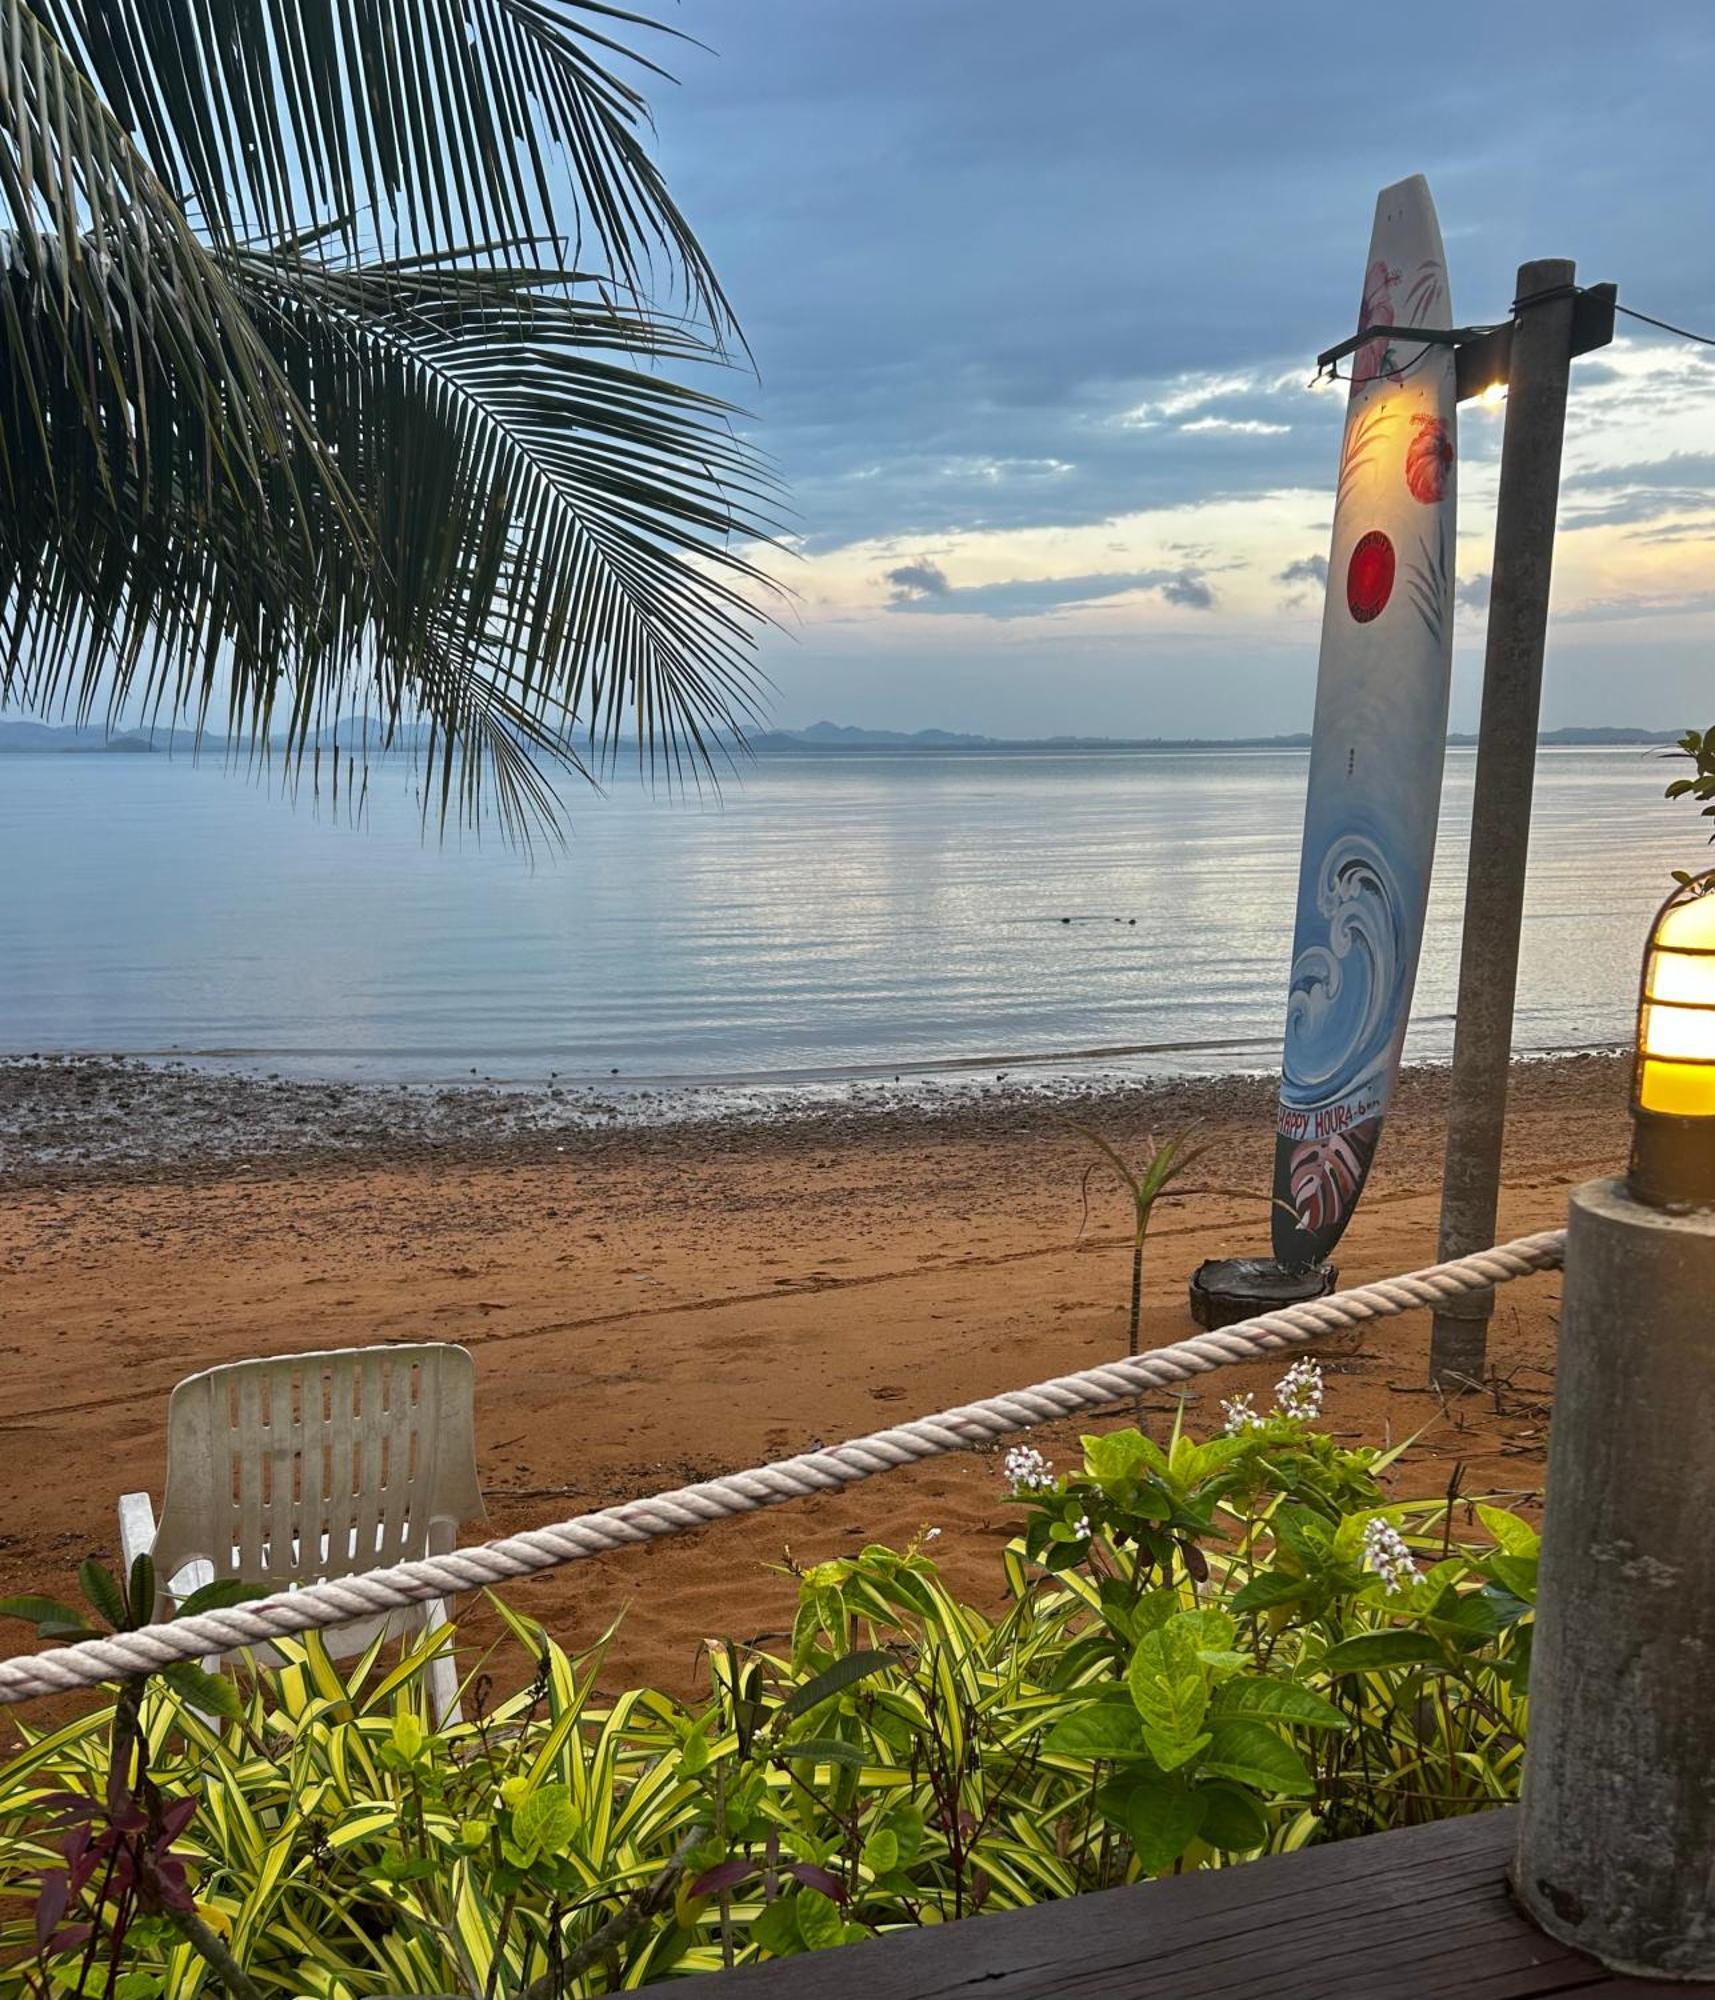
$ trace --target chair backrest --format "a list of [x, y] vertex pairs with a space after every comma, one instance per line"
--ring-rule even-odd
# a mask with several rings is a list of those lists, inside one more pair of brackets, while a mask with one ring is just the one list
[[482, 1515], [474, 1452], [472, 1360], [467, 1350], [452, 1344], [424, 1343], [319, 1352], [227, 1364], [187, 1378], [174, 1389], [169, 1407], [167, 1484], [154, 1550], [163, 1586], [190, 1561], [207, 1560], [216, 1577], [236, 1576], [277, 1589], [416, 1559], [429, 1551], [432, 1531], [448, 1547], [460, 1521]]

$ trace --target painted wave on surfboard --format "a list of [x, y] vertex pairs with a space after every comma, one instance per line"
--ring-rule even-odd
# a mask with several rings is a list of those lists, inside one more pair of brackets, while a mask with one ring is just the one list
[[1296, 1268], [1327, 1257], [1350, 1219], [1373, 1162], [1407, 1024], [1433, 856], [1451, 652], [1455, 470], [1451, 350], [1411, 341], [1410, 328], [1451, 324], [1445, 263], [1428, 190], [1419, 179], [1382, 192], [1357, 324], [1388, 329], [1356, 351], [1340, 464], [1278, 1112], [1273, 1236], [1276, 1258]]

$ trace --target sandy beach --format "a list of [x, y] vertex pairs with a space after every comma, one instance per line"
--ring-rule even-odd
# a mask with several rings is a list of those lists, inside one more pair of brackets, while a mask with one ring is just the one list
[[[1085, 1223], [1080, 1186], [1090, 1149], [1065, 1123], [1068, 1107], [1121, 1145], [1198, 1120], [1211, 1149], [1186, 1194], [1159, 1212], [1146, 1269], [1145, 1345], [1190, 1331], [1185, 1280], [1200, 1258], [1263, 1248], [1272, 1084], [1253, 1078], [1089, 1089], [1070, 1105], [1003, 1079], [937, 1103], [878, 1090], [794, 1114], [635, 1123], [559, 1096], [365, 1091], [84, 1061], [0, 1064], [0, 1425], [0, 1591], [67, 1590], [83, 1557], [114, 1558], [116, 1495], [163, 1485], [165, 1401], [180, 1376], [229, 1358], [383, 1340], [454, 1339], [477, 1357], [479, 1463], [491, 1532], [503, 1533], [866, 1431], [1123, 1352], [1128, 1253], [1118, 1192], [1097, 1173]], [[793, 1585], [778, 1567], [937, 1526], [946, 1568], [962, 1588], [992, 1594], [1010, 1521], [996, 1456], [973, 1453], [540, 1580], [510, 1594], [578, 1646], [624, 1614], [603, 1678], [693, 1689], [703, 1634], [768, 1638], [788, 1623]], [[1424, 1386], [1428, 1315], [1403, 1317], [1325, 1348], [1329, 1428], [1353, 1443], [1421, 1434], [1401, 1473], [1406, 1491], [1525, 1494], [1541, 1485], [1560, 1281], [1550, 1274], [1505, 1289], [1493, 1324], [1491, 1392], [1448, 1409]], [[1626, 1077], [1618, 1057], [1586, 1056], [1516, 1066], [1501, 1230], [1506, 1236], [1559, 1223], [1568, 1187], [1623, 1161]], [[1405, 1073], [1370, 1190], [1338, 1258], [1349, 1284], [1434, 1261], [1446, 1073]], [[1216, 1423], [1218, 1398], [1247, 1388], [1266, 1401], [1278, 1363], [1228, 1370], [1191, 1395], [1192, 1424]], [[1075, 1451], [1076, 1423], [1034, 1440], [1062, 1462]]]

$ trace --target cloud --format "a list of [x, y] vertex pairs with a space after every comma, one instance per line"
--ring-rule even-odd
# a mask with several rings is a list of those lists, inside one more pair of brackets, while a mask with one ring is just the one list
[[[1278, 617], [1284, 591], [1316, 591], [1319, 579], [1275, 580], [1296, 554], [1317, 547], [1338, 464], [1343, 398], [1304, 393], [1315, 353], [1351, 330], [1377, 182], [1416, 163], [1378, 148], [1378, 117], [1432, 140], [1432, 177], [1451, 258], [1455, 319], [1498, 316], [1529, 242], [1576, 241], [1585, 278], [1624, 277], [1627, 297], [1691, 325], [1715, 322], [1715, 277], [1685, 249], [1715, 230], [1707, 104], [1715, 9], [1688, 1], [1624, 12], [1591, 0], [1444, 0], [1447, 39], [1484, 49], [1483, 63], [1402, 69], [1388, 37], [1307, 34], [1292, 10], [1245, 5], [1242, 62], [1221, 11], [1090, 0], [1079, 36], [1029, 0], [888, 0], [806, 10], [800, 0], [703, 0], [696, 44], [676, 45], [677, 88], [653, 90], [662, 164], [736, 306], [758, 372], [728, 385], [786, 488], [812, 587], [790, 652], [765, 642], [783, 706], [844, 715], [857, 676], [898, 672], [894, 698], [924, 721], [1050, 733], [1081, 684], [1091, 726], [1199, 731], [1253, 685], [1294, 715], [1315, 662], [1299, 620]], [[1683, 521], [1667, 498], [1708, 484], [1684, 463], [1627, 490], [1613, 469], [1711, 449], [1711, 371], [1682, 344], [1643, 330], [1578, 364], [1568, 434], [1568, 519], [1628, 498], [1629, 521], [1565, 538], [1560, 601], [1676, 588], [1703, 550], [1621, 540], [1625, 529]], [[1462, 423], [1464, 518], [1486, 540], [1501, 426]], [[1164, 582], [1185, 567], [1220, 595], [1212, 613], [1167, 607]], [[1173, 664], [1146, 684], [1132, 625], [1155, 627]], [[1212, 555], [1193, 561], [1166, 546], [1195, 512]], [[929, 549], [949, 582], [879, 580]], [[1679, 707], [1689, 665], [1636, 663]], [[1078, 577], [1143, 575], [1123, 610]], [[1010, 659], [1052, 663], [1011, 685], [996, 638]], [[1637, 104], [1650, 105], [1650, 149], [1634, 144]], [[1192, 639], [1217, 669], [1183, 672]]]
[[[1715, 452], [1677, 451], [1655, 460], [1584, 468], [1563, 479], [1563, 492], [1573, 497], [1562, 511], [1561, 528], [1566, 531], [1649, 523], [1676, 514], [1708, 509], [1715, 500]], [[1587, 503], [1578, 497], [1587, 494], [1597, 497]]]
[[1276, 436], [1288, 434], [1292, 428], [1290, 424], [1254, 419], [1236, 419], [1217, 416], [1207, 416], [1179, 425], [1181, 434], [1207, 433], [1221, 433], [1239, 436]]
[[1211, 610], [1215, 602], [1215, 595], [1211, 587], [1192, 570], [1183, 570], [1159, 582], [1156, 587], [1164, 601], [1172, 605], [1199, 610]]
[[937, 590], [896, 591], [887, 608], [895, 612], [970, 615], [1001, 621], [1048, 616], [1128, 594], [1149, 592], [1174, 607], [1205, 611], [1214, 608], [1215, 592], [1194, 568], [1154, 569], [1060, 577], [1018, 579], [954, 588], [935, 570], [942, 586]]
[[1491, 577], [1488, 572], [1457, 580], [1454, 593], [1456, 605], [1475, 610], [1485, 610], [1489, 606], [1491, 591]]
[[894, 586], [893, 603], [908, 604], [924, 598], [944, 598], [950, 593], [951, 587], [945, 573], [936, 563], [926, 557], [891, 569], [885, 573], [887, 582]]
[[1626, 531], [1625, 539], [1648, 545], [1658, 546], [1691, 543], [1715, 545], [1715, 515], [1705, 515], [1696, 519], [1674, 522], [1664, 526], [1645, 528], [1633, 528]]
[[1292, 560], [1276, 573], [1275, 581], [1287, 587], [1280, 603], [1285, 608], [1298, 608], [1312, 600], [1316, 593], [1326, 589], [1329, 571], [1328, 559], [1319, 553]]

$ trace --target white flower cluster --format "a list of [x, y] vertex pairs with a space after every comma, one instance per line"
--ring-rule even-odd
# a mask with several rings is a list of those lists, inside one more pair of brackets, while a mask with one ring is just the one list
[[1312, 1421], [1321, 1414], [1324, 1392], [1324, 1380], [1319, 1364], [1311, 1358], [1304, 1357], [1294, 1361], [1276, 1386], [1276, 1406], [1281, 1415], [1301, 1421]]
[[1225, 1435], [1235, 1436], [1250, 1428], [1260, 1428], [1265, 1420], [1254, 1410], [1252, 1395], [1248, 1392], [1242, 1392], [1222, 1401]]
[[1007, 1452], [1004, 1461], [1004, 1469], [1010, 1490], [1015, 1496], [1047, 1490], [1054, 1485], [1053, 1463], [1032, 1446], [1015, 1446]]
[[1393, 1594], [1416, 1575], [1415, 1563], [1406, 1541], [1393, 1526], [1380, 1515], [1366, 1523], [1363, 1533], [1364, 1565], [1381, 1578], [1388, 1593]]
[[[1274, 1414], [1302, 1422], [1313, 1421], [1321, 1415], [1325, 1390], [1322, 1370], [1315, 1360], [1305, 1357], [1293, 1362], [1276, 1386]], [[1240, 1392], [1222, 1402], [1225, 1435], [1231, 1437], [1264, 1425], [1266, 1418], [1255, 1409], [1252, 1392]]]
[[1089, 1539], [1093, 1533], [1088, 1515], [1083, 1513], [1073, 1525], [1073, 1535], [1079, 1539]]

